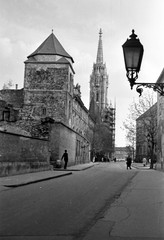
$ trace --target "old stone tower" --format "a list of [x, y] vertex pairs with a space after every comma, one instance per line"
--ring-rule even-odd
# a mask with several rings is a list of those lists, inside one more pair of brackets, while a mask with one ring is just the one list
[[52, 32], [49, 36], [32, 54], [27, 57], [28, 58], [25, 62], [24, 90], [24, 105], [23, 112], [24, 119], [30, 118], [35, 120], [47, 117], [54, 119], [56, 121], [61, 121], [67, 125], [71, 125], [72, 102], [73, 96], [73, 87], [74, 71], [72, 66], [74, 62], [72, 57], [66, 52], [60, 43]]
[[[91, 112], [96, 111], [96, 116], [99, 112], [101, 119], [102, 120], [103, 120], [105, 116], [105, 111], [107, 107], [108, 103], [107, 101], [108, 81], [108, 77], [107, 72], [106, 65], [103, 61], [103, 53], [102, 34], [102, 30], [100, 29], [99, 35], [99, 39], [98, 46], [96, 63], [93, 64], [93, 68], [92, 73], [90, 77], [90, 105]], [[96, 102], [97, 106], [97, 111], [95, 107], [94, 105], [94, 109], [95, 110], [91, 109], [92, 108], [93, 108], [93, 102]]]

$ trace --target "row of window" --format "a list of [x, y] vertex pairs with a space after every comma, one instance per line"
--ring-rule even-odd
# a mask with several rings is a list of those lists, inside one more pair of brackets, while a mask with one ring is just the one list
[[76, 116], [75, 112], [72, 117], [72, 121], [73, 129], [77, 129], [77, 130], [80, 134], [84, 134], [85, 129], [87, 128], [87, 124], [84, 120], [79, 118], [77, 114]]

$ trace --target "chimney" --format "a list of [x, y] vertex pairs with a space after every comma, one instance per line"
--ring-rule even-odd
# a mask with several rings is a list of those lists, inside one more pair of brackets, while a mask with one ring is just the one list
[[14, 85], [16, 86], [16, 91], [18, 88], [18, 84]]

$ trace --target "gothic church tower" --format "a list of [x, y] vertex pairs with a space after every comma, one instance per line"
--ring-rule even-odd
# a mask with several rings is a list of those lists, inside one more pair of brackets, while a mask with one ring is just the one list
[[[98, 46], [96, 63], [93, 64], [93, 68], [92, 73], [90, 77], [90, 111], [95, 113], [96, 115], [99, 112], [101, 119], [103, 118], [105, 109], [107, 108], [108, 104], [107, 100], [108, 82], [108, 77], [107, 72], [106, 65], [103, 61], [103, 53], [102, 34], [102, 30], [100, 29], [99, 35], [99, 39]], [[95, 109], [95, 105], [93, 108], [93, 101], [97, 105]], [[93, 109], [94, 107], [94, 111]]]

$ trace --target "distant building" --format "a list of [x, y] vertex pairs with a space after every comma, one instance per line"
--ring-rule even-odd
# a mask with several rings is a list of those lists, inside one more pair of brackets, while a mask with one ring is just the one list
[[127, 157], [129, 152], [128, 153], [128, 148], [126, 147], [115, 147], [115, 155], [114, 155], [117, 161], [124, 160], [126, 160]]

